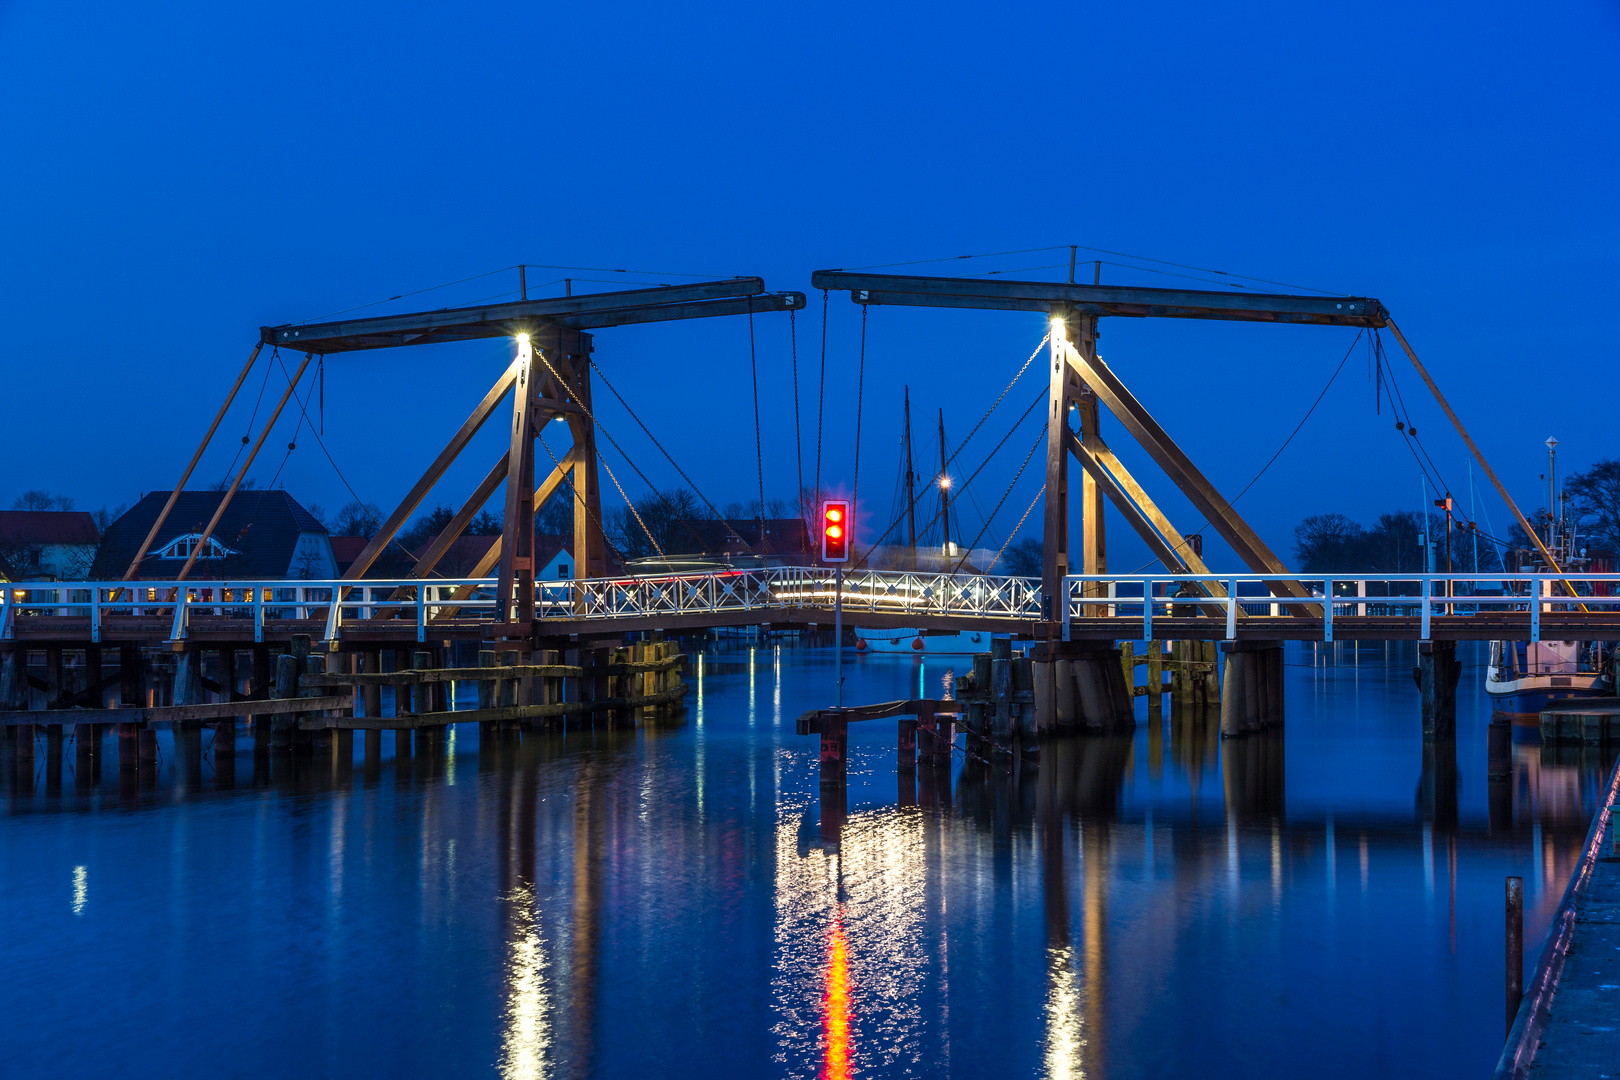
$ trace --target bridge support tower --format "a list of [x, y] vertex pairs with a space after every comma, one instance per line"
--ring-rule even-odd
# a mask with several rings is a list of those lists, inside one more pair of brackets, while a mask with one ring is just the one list
[[1036, 644], [1032, 649], [1036, 731], [1040, 737], [1077, 733], [1113, 734], [1133, 732], [1135, 725], [1132, 691], [1125, 681], [1119, 648], [1100, 642], [1058, 642]]

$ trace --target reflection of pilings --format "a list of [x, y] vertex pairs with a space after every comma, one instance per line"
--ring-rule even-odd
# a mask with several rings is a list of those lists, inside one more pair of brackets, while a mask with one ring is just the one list
[[1236, 819], [1282, 819], [1285, 815], [1285, 755], [1284, 736], [1280, 730], [1253, 734], [1245, 738], [1224, 741], [1221, 748], [1225, 797], [1228, 813]]
[[1043, 799], [1041, 810], [1044, 894], [1047, 938], [1047, 975], [1044, 1007], [1045, 1025], [1043, 1060], [1045, 1076], [1055, 1079], [1085, 1076], [1085, 1056], [1086, 1032], [1079, 976], [1075, 968], [1065, 864], [1064, 818], [1050, 799]]
[[1422, 772], [1417, 788], [1418, 808], [1424, 820], [1432, 823], [1436, 831], [1442, 834], [1455, 834], [1458, 823], [1458, 790], [1456, 756], [1456, 744], [1454, 739], [1425, 739], [1422, 750]]
[[1050, 740], [1043, 746], [1037, 784], [1039, 791], [1038, 803], [1044, 821], [1048, 807], [1057, 815], [1081, 814], [1104, 819], [1113, 817], [1117, 812], [1125, 775], [1132, 751], [1131, 736], [1079, 736]]
[[594, 1054], [594, 1011], [598, 973], [603, 899], [603, 859], [606, 836], [606, 777], [601, 769], [584, 766], [576, 795], [573, 850], [574, 862], [570, 1005], [570, 1062], [574, 1076], [590, 1076]]
[[1082, 932], [1085, 1029], [1083, 1075], [1089, 1080], [1100, 1080], [1107, 1074], [1103, 1034], [1106, 1029], [1105, 990], [1108, 865], [1108, 826], [1094, 823], [1083, 828], [1082, 849], [1084, 860], [1084, 881], [1082, 897]]

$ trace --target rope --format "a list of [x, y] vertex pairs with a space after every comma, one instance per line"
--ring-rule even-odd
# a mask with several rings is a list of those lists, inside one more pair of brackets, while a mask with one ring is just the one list
[[[364, 506], [365, 504], [337, 465], [325, 444], [321, 434], [315, 430], [315, 425], [311, 423], [312, 434], [316, 439], [318, 444], [340, 480], [356, 502]], [[290, 383], [290, 376], [285, 369], [285, 363], [277, 355], [275, 358], [282, 368], [285, 377]], [[301, 412], [307, 420], [307, 414], [304, 410], [309, 396], [306, 395], [305, 401], [300, 404]], [[378, 524], [374, 518], [370, 520], [373, 527]], [[294, 400], [298, 400], [294, 394]], [[286, 464], [284, 459], [283, 466]], [[322, 360], [324, 365], [324, 356]], [[280, 471], [278, 468], [278, 477]]]
[[858, 374], [857, 405], [857, 417], [854, 452], [854, 470], [851, 500], [852, 515], [859, 513], [858, 494], [858, 486], [864, 388], [864, 366], [866, 342], [867, 320], [870, 305], [862, 305], [862, 318]]
[[825, 390], [826, 353], [828, 322], [828, 290], [823, 289], [824, 302], [822, 330], [816, 444], [815, 497], [816, 506], [812, 513], [819, 513], [821, 490], [821, 467]]
[[[662, 445], [607, 378], [595, 361], [591, 359], [590, 366], [598, 375], [631, 417], [714, 516], [730, 533], [746, 545], [747, 540], [735, 531]], [[609, 440], [652, 491], [657, 489], [630, 457], [604, 429], [583, 402], [577, 402], [590, 420]], [[567, 384], [542, 353], [537, 353], [562, 386]]]
[[[266, 368], [254, 409], [245, 433], [236, 452], [221, 481], [221, 490], [227, 485], [244, 448], [251, 442], [251, 431], [259, 410], [271, 370], [271, 362], [267, 361]], [[279, 347], [273, 347], [271, 360], [279, 360]]]
[[628, 497], [605, 459], [598, 455], [598, 462], [608, 474], [616, 489], [625, 501], [627, 506], [658, 554], [659, 558], [667, 561], [667, 557], [641, 517], [633, 502]]
[[1047, 437], [1048, 431], [1043, 427], [1019, 468], [990, 515], [985, 518], [979, 533], [965, 550], [953, 573], [959, 573], [970, 555], [988, 530], [991, 522], [997, 515], [1041, 443]]
[[800, 420], [800, 405], [797, 372], [796, 337], [796, 308], [790, 308], [790, 349], [793, 385], [795, 424], [795, 435], [797, 462], [797, 488], [795, 494], [798, 516], [805, 517], [803, 502], [804, 487], [803, 483], [802, 436]]
[[[576, 500], [589, 518], [594, 518], [605, 545], [613, 550], [620, 558], [621, 564], [628, 561], [625, 553], [608, 539], [605, 525], [600, 516], [592, 511], [589, 505], [570, 480], [568, 485]], [[541, 435], [538, 440], [553, 462], [555, 468], [562, 469], [562, 464]], [[627, 571], [632, 577], [636, 576], [633, 572]], [[601, 463], [600, 455], [597, 460]], [[576, 563], [580, 560], [576, 556]]]
[[757, 354], [756, 350], [752, 299], [751, 295], [748, 299], [748, 319], [755, 427], [756, 431], [756, 459], [759, 499], [759, 542], [761, 557], [765, 555], [765, 502], [763, 486], [762, 442], [758, 390]]

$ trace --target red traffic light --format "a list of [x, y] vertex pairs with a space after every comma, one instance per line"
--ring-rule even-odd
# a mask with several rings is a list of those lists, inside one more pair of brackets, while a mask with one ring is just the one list
[[850, 503], [843, 500], [827, 500], [822, 503], [820, 538], [821, 558], [824, 563], [844, 563], [849, 561], [849, 525]]

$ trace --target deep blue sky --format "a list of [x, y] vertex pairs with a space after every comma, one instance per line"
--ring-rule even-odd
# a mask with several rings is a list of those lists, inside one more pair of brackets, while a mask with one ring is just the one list
[[[694, 274], [761, 274], [772, 289], [807, 289], [811, 270], [1075, 243], [1383, 299], [1527, 509], [1537, 505], [1544, 438], [1555, 433], [1570, 467], [1620, 453], [1612, 411], [1617, 222], [1617, 5], [827, 5], [276, 4], [271, 6], [11, 3], [0, 5], [5, 427], [0, 505], [28, 486], [68, 492], [86, 509], [171, 486], [263, 325], [299, 320], [526, 261]], [[1354, 336], [1338, 329], [1110, 320], [1101, 351], [1225, 493], [1241, 489], [1299, 421]], [[601, 331], [596, 357], [714, 501], [747, 500], [756, 488], [746, 325], [741, 319]], [[357, 492], [387, 508], [406, 490], [504, 362], [506, 345], [495, 342], [334, 356], [327, 370], [327, 444]], [[1036, 316], [876, 308], [869, 329], [861, 499], [875, 515], [890, 505], [903, 383], [925, 416], [941, 405], [959, 438], [1042, 336]], [[1362, 519], [1419, 503], [1419, 473], [1355, 356], [1301, 435], [1239, 505], [1285, 559], [1300, 516], [1337, 509]], [[767, 492], [788, 495], [795, 485], [786, 317], [759, 318]], [[851, 480], [858, 308], [832, 297], [824, 478]], [[1465, 451], [1402, 359], [1396, 373], [1431, 453], [1454, 487], [1467, 488]], [[279, 478], [297, 497], [336, 509], [348, 494], [307, 434]], [[614, 405], [601, 418], [656, 484], [679, 479]], [[810, 472], [820, 294], [798, 328]], [[992, 506], [1034, 435], [1027, 425], [975, 485]], [[222, 475], [247, 423], [251, 392], [227, 421], [199, 476]], [[1037, 389], [1035, 370], [964, 455], [973, 465]], [[499, 425], [438, 493], [457, 502], [495, 456]], [[511, 274], [424, 295], [421, 307], [469, 302], [516, 286]], [[1040, 482], [1037, 463], [1007, 500], [998, 532], [1017, 520]], [[1145, 477], [1181, 529], [1198, 520], [1164, 479]], [[1058, 262], [1038, 255], [939, 266], [947, 273]], [[1113, 524], [1116, 570], [1147, 559]], [[1182, 280], [1108, 267], [1104, 280], [1173, 285]], [[286, 451], [278, 433], [254, 474], [267, 483]], [[1104, 431], [1128, 462], [1148, 467], [1115, 424]], [[635, 495], [643, 486], [615, 454], [607, 460]]]

